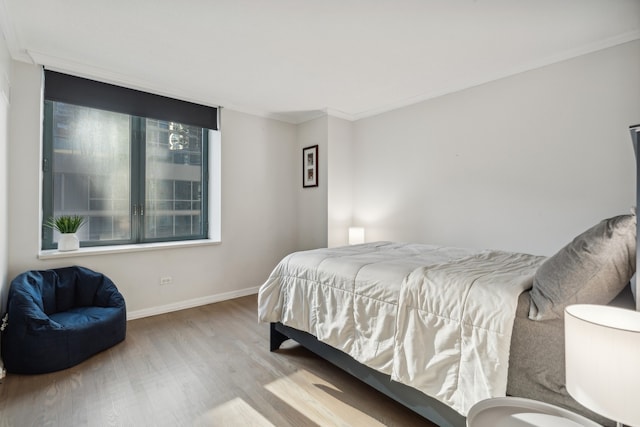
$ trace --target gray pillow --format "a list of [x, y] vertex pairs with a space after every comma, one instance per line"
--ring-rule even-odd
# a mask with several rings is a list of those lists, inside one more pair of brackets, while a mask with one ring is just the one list
[[529, 315], [530, 320], [543, 320], [563, 318], [564, 309], [567, 305], [579, 303], [598, 304], [606, 304], [613, 300], [628, 283], [635, 271], [636, 233], [636, 215], [623, 215], [604, 220], [578, 236], [570, 243], [544, 262], [535, 273], [532, 288], [530, 292], [531, 300]]

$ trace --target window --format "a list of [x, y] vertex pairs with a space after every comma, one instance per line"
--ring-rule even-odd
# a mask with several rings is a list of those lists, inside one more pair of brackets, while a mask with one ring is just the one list
[[[82, 246], [94, 246], [199, 239], [208, 238], [209, 212], [209, 140], [218, 123], [216, 108], [202, 106], [53, 72], [46, 70], [45, 75], [43, 158], [43, 219], [66, 214], [83, 215], [87, 221], [78, 233]], [[57, 233], [43, 226], [42, 248], [47, 249], [56, 248]], [[195, 107], [195, 114], [188, 110]]]

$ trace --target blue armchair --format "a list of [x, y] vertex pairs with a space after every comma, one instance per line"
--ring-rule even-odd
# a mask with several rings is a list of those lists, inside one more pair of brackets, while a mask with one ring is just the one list
[[7, 304], [8, 318], [2, 336], [2, 356], [6, 370], [11, 373], [24, 374], [40, 374], [68, 368], [124, 340], [126, 333], [126, 308], [124, 299], [113, 282], [106, 276], [86, 268], [74, 266], [65, 268], [26, 272], [19, 275], [11, 282]]

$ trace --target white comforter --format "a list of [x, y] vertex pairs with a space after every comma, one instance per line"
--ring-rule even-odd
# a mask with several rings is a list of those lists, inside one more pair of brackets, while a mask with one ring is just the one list
[[481, 251], [425, 245], [379, 242], [366, 244], [292, 253], [282, 260], [259, 290], [259, 321], [280, 323], [311, 333], [320, 340], [351, 355], [354, 359], [440, 400], [464, 415], [475, 402], [486, 398], [505, 395], [506, 390], [510, 339], [519, 294], [531, 286], [533, 274], [545, 257], [495, 251]]

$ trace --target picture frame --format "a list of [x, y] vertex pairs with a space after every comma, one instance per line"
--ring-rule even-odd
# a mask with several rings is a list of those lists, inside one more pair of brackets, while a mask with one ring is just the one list
[[318, 145], [303, 148], [303, 165], [302, 169], [303, 175], [303, 187], [305, 188], [318, 186]]

